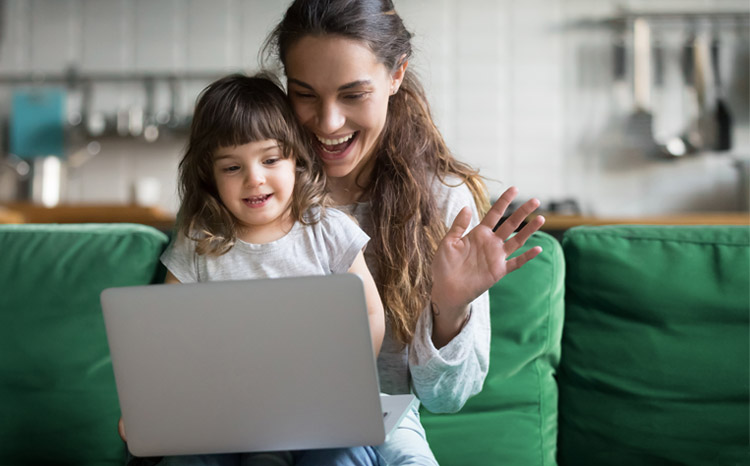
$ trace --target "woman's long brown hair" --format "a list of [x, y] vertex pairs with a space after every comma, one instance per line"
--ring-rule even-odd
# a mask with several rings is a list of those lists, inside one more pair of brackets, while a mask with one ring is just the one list
[[[386, 125], [375, 153], [374, 168], [368, 180], [362, 180], [363, 198], [370, 202], [372, 231], [368, 232], [372, 239], [368, 248], [374, 248], [378, 273], [376, 279], [391, 327], [397, 340], [404, 344], [411, 343], [419, 316], [429, 303], [432, 286], [432, 261], [439, 243], [446, 233], [444, 213], [438, 209], [434, 197], [434, 183], [449, 184], [448, 177], [455, 177], [470, 189], [481, 215], [485, 213], [489, 206], [486, 188], [477, 171], [454, 158], [434, 123], [423, 89], [415, 75], [408, 69], [397, 93], [390, 97]], [[274, 56], [285, 65], [286, 52], [295, 42], [308, 35], [336, 35], [365, 43], [382, 64], [393, 72], [411, 56], [411, 36], [389, 0], [296, 0], [288, 9], [283, 19], [267, 39], [263, 52], [266, 58]]]

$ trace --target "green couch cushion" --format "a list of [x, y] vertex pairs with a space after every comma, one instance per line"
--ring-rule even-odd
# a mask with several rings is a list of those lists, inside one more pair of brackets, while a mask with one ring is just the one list
[[167, 236], [147, 226], [124, 224], [90, 224], [86, 225], [0, 225], [0, 247], [3, 252], [0, 266], [0, 413], [0, 465], [29, 465], [52, 464], [87, 465], [122, 464], [125, 449], [116, 429], [119, 407], [99, 299], [100, 292], [106, 287], [147, 284], [154, 279], [160, 253], [167, 243]]
[[562, 240], [566, 261], [566, 314], [560, 372], [560, 463], [564, 465], [748, 465], [749, 406], [750, 230], [746, 227], [706, 226], [677, 227], [653, 226], [617, 226], [613, 227], [581, 227], [568, 231]]
[[518, 270], [503, 278], [490, 289], [492, 335], [490, 367], [482, 392], [469, 400], [460, 412], [453, 414], [432, 414], [422, 408], [422, 420], [427, 432], [428, 440], [441, 466], [491, 465], [522, 466], [546, 466], [556, 464], [555, 459], [557, 436], [557, 389], [554, 377], [559, 360], [564, 306], [564, 262], [560, 245], [553, 237], [544, 233], [535, 233], [519, 253], [539, 244], [543, 249], [542, 254]]

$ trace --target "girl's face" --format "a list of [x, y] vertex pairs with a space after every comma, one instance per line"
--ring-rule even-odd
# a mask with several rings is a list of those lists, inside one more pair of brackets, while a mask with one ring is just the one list
[[283, 237], [291, 228], [294, 222], [290, 214], [292, 197], [295, 180], [295, 161], [291, 158], [283, 158], [282, 150], [276, 140], [264, 140], [231, 147], [222, 147], [215, 151], [213, 164], [214, 176], [221, 201], [240, 223], [239, 239], [252, 243], [266, 243]]
[[[357, 177], [368, 165], [376, 148], [386, 121], [389, 97], [398, 89], [406, 68], [406, 62], [392, 74], [362, 42], [337, 36], [305, 36], [290, 47], [286, 57], [286, 72], [288, 80], [288, 93], [298, 119], [312, 135], [317, 154], [324, 164], [327, 175], [346, 185], [352, 186]], [[333, 182], [334, 196], [337, 183]]]

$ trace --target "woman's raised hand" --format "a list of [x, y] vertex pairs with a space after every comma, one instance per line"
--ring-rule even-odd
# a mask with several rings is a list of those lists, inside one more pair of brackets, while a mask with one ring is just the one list
[[505, 275], [519, 268], [541, 252], [541, 247], [535, 247], [512, 259], [507, 258], [524, 245], [528, 238], [544, 224], [543, 216], [537, 216], [521, 229], [516, 235], [509, 239], [511, 235], [521, 224], [528, 215], [538, 208], [540, 201], [533, 199], [527, 201], [502, 223], [498, 223], [519, 191], [514, 187], [509, 187], [492, 206], [480, 224], [464, 235], [470, 223], [471, 213], [468, 207], [463, 208], [456, 217], [450, 229], [438, 247], [433, 262], [433, 284], [432, 295], [433, 311], [437, 316], [447, 312], [445, 318], [449, 321], [461, 323], [466, 320], [467, 305], [488, 289]]

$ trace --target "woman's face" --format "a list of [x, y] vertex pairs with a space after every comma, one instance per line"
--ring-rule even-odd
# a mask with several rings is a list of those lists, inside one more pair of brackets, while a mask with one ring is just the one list
[[397, 90], [406, 68], [406, 62], [393, 73], [380, 62], [364, 43], [338, 36], [305, 36], [290, 47], [286, 57], [286, 72], [288, 80], [288, 93], [298, 119], [313, 136], [313, 143], [329, 177], [348, 180], [351, 185], [369, 164], [386, 122], [389, 96]]

